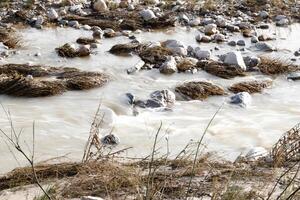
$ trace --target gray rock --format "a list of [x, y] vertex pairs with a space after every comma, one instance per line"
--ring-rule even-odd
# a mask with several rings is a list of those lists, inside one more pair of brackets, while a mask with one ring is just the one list
[[236, 41], [231, 41], [227, 43], [229, 44], [227, 45], [232, 46], [236, 46], [237, 45]]
[[244, 40], [238, 40], [237, 43], [238, 46], [245, 46], [246, 44]]
[[218, 16], [216, 20], [216, 25], [219, 27], [223, 28], [227, 26], [227, 20], [222, 17], [224, 16]]
[[127, 70], [127, 74], [132, 74], [140, 70], [145, 64], [145, 62], [141, 60], [142, 61], [140, 61], [134, 66], [128, 69]]
[[296, 57], [300, 56], [300, 50], [296, 51], [295, 50], [294, 54]]
[[145, 10], [140, 11], [140, 14], [142, 18], [146, 21], [148, 21], [152, 19], [156, 18], [156, 16], [152, 10], [148, 9], [143, 9]]
[[254, 43], [255, 43], [259, 42], [258, 37], [254, 36], [251, 37], [251, 42]]
[[80, 26], [78, 21], [74, 20], [72, 20], [68, 22], [68, 26], [72, 27], [76, 28], [74, 27], [79, 27]]
[[35, 22], [35, 27], [37, 28], [41, 28], [44, 22], [44, 18], [42, 16], [38, 16]]
[[168, 90], [159, 90], [161, 91], [156, 91], [150, 94], [150, 98], [153, 99], [157, 100], [162, 103], [165, 107], [170, 107], [174, 105], [176, 100], [175, 95], [172, 91]]
[[241, 69], [245, 71], [247, 70], [245, 69], [247, 69], [242, 56], [241, 52], [237, 51], [233, 51], [235, 52], [230, 52], [226, 54], [224, 62], [226, 64], [233, 65], [240, 68]]
[[199, 26], [201, 22], [200, 19], [201, 18], [196, 18], [192, 20], [189, 22], [189, 23], [190, 26], [194, 27], [195, 26]]
[[247, 56], [243, 58], [245, 63], [248, 68], [252, 68], [257, 67], [261, 60], [259, 57], [254, 56], [250, 57], [252, 56]]
[[287, 79], [290, 80], [297, 81], [295, 80], [300, 80], [300, 72], [295, 72], [288, 74]]
[[225, 35], [221, 34], [217, 34], [214, 36], [214, 40], [217, 42], [224, 42], [226, 40]]
[[163, 45], [167, 48], [174, 54], [180, 55], [182, 56], [186, 56], [187, 54], [187, 48], [181, 41], [175, 40], [165, 40], [167, 41], [163, 42]]
[[105, 1], [103, 0], [96, 0], [93, 5], [93, 9], [96, 11], [101, 12], [107, 11], [108, 9], [108, 8]]
[[100, 139], [101, 143], [104, 145], [115, 146], [119, 144], [120, 143], [120, 139], [115, 135], [113, 134], [109, 134], [105, 136]]
[[198, 48], [196, 48], [194, 54], [195, 52], [195, 57], [200, 60], [207, 59], [209, 59], [211, 56], [211, 52], [207, 50], [202, 50]]
[[269, 52], [277, 50], [275, 49], [276, 48], [271, 45], [271, 44], [264, 42], [259, 42], [255, 44], [255, 46], [258, 50], [263, 51]]
[[251, 95], [247, 92], [241, 92], [239, 93], [238, 93], [230, 97], [230, 103], [232, 104], [236, 104], [242, 107], [247, 107], [251, 104], [252, 100], [252, 99]]
[[264, 19], [269, 17], [269, 13], [266, 11], [261, 11], [259, 14], [260, 17]]
[[207, 35], [212, 35], [216, 33], [217, 33], [217, 25], [215, 24], [209, 24], [205, 26], [204, 33]]
[[100, 29], [101, 30], [97, 30], [93, 31], [93, 37], [97, 39], [99, 39], [103, 38], [104, 32]]
[[49, 11], [48, 9], [47, 16], [50, 20], [54, 20], [58, 19], [59, 16], [55, 10], [56, 9], [51, 8]]
[[77, 49], [77, 53], [78, 53], [80, 57], [85, 56], [91, 55], [90, 54], [91, 52], [89, 46], [87, 45], [83, 45], [81, 46]]
[[177, 72], [177, 68], [176, 66], [177, 64], [175, 58], [171, 56], [169, 56], [167, 60], [161, 65], [159, 69], [160, 71], [160, 73], [167, 74], [172, 74], [176, 72]]

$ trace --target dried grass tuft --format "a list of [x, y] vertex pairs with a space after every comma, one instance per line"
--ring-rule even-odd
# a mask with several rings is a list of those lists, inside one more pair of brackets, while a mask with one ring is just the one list
[[297, 71], [300, 69], [298, 65], [294, 65], [288, 62], [283, 61], [278, 59], [274, 59], [263, 57], [261, 57], [261, 61], [258, 67], [262, 73], [269, 75], [276, 75], [288, 73]]

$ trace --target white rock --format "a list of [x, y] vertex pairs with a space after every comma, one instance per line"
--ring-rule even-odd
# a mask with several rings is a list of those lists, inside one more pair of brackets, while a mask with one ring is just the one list
[[156, 18], [156, 16], [152, 10], [148, 9], [145, 9], [141, 11], [140, 14], [142, 18], [146, 21], [148, 21], [152, 19]]
[[256, 160], [263, 157], [267, 156], [269, 153], [265, 148], [261, 147], [255, 147], [251, 149], [250, 149], [246, 155], [246, 159], [251, 160]]
[[242, 92], [238, 93], [230, 97], [230, 103], [240, 105], [242, 107], [249, 107], [247, 106], [251, 105], [252, 99], [251, 95], [247, 92]]
[[47, 16], [50, 20], [54, 20], [58, 19], [59, 16], [58, 15], [56, 11], [54, 10], [56, 9], [51, 8], [49, 11], [48, 9]]
[[209, 24], [205, 26], [204, 33], [207, 35], [212, 35], [216, 33], [217, 31], [217, 25], [215, 24]]
[[172, 74], [176, 72], [177, 72], [177, 68], [176, 66], [177, 64], [175, 58], [171, 56], [169, 56], [167, 60], [161, 65], [159, 69], [160, 71], [160, 73], [167, 74]]
[[198, 34], [195, 38], [197, 42], [201, 42], [202, 36], [201, 34]]
[[150, 97], [153, 99], [155, 99], [161, 102], [164, 106], [169, 107], [173, 106], [175, 104], [176, 98], [175, 94], [171, 91], [167, 89], [166, 90], [156, 91], [150, 94]]
[[211, 52], [207, 50], [202, 50], [198, 48], [198, 50], [196, 47], [195, 52], [195, 57], [200, 60], [207, 59], [209, 59], [211, 56]]
[[241, 52], [237, 51], [233, 51], [235, 52], [230, 52], [226, 54], [225, 58], [224, 63], [231, 65], [233, 65], [240, 68], [245, 71], [246, 70], [246, 66], [243, 59]]
[[108, 9], [108, 8], [105, 1], [103, 0], [96, 0], [94, 3], [93, 8], [94, 10], [100, 12], [107, 11]]

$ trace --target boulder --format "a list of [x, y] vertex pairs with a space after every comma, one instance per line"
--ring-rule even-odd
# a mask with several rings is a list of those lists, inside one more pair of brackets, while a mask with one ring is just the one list
[[245, 69], [247, 69], [243, 59], [242, 54], [238, 51], [233, 51], [235, 52], [230, 52], [226, 54], [225, 58], [224, 63], [229, 65], [233, 65], [245, 71], [247, 70]]
[[105, 1], [103, 0], [96, 0], [93, 5], [93, 9], [98, 12], [103, 12], [108, 10], [108, 8]]
[[194, 58], [190, 57], [187, 57], [182, 59], [178, 62], [177, 67], [178, 71], [185, 71], [189, 70], [193, 68], [197, 65], [198, 60]]
[[175, 95], [172, 91], [168, 90], [159, 90], [161, 91], [156, 91], [150, 94], [150, 98], [153, 99], [158, 100], [156, 101], [163, 102], [161, 103], [165, 106], [163, 107], [172, 107], [175, 103], [176, 100]]
[[177, 72], [177, 68], [176, 66], [177, 64], [175, 58], [173, 56], [169, 56], [165, 62], [161, 65], [159, 69], [160, 71], [160, 73], [167, 74], [172, 74], [176, 72]]
[[207, 35], [212, 35], [217, 33], [217, 25], [215, 24], [209, 24], [207, 25], [206, 25], [204, 29], [204, 33]]
[[49, 11], [48, 9], [47, 16], [50, 20], [56, 20], [60, 17], [59, 16], [55, 10], [56, 9], [51, 8]]
[[143, 9], [145, 10], [140, 11], [140, 14], [143, 19], [143, 20], [148, 21], [152, 19], [155, 19], [156, 17], [156, 16], [152, 10], [148, 9]]
[[196, 58], [200, 60], [207, 59], [209, 59], [211, 56], [211, 52], [208, 50], [201, 50], [200, 48], [196, 48], [194, 52]]
[[242, 107], [246, 107], [250, 105], [252, 101], [252, 99], [251, 95], [247, 92], [241, 92], [239, 93], [238, 93], [230, 97], [230, 103], [232, 104], [236, 104]]
[[168, 49], [174, 54], [182, 56], [186, 56], [187, 54], [187, 48], [181, 41], [175, 40], [167, 40], [163, 42], [162, 41], [162, 46], [167, 48]]

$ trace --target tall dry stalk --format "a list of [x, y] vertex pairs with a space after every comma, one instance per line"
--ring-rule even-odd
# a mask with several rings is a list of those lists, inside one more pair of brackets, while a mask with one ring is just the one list
[[194, 176], [195, 171], [196, 163], [200, 149], [200, 147], [203, 141], [204, 137], [206, 134], [209, 128], [216, 116], [219, 112], [223, 106], [224, 104], [223, 102], [220, 107], [218, 109], [214, 114], [210, 120], [201, 137], [197, 144], [197, 146], [195, 156], [193, 160], [193, 163], [191, 175], [188, 185], [186, 195], [186, 199], [188, 198], [188, 194], [191, 186], [192, 180]]
[[[34, 165], [35, 145], [35, 122], [33, 122], [33, 124], [32, 129], [33, 127], [32, 136], [32, 144], [31, 155], [29, 155], [26, 153], [25, 152], [20, 144], [20, 138], [22, 134], [23, 129], [22, 129], [17, 133], [14, 127], [10, 112], [4, 108], [5, 107], [1, 104], [2, 107], [9, 122], [10, 126], [10, 134], [5, 132], [4, 130], [0, 128], [0, 132], [4, 135], [8, 142], [9, 143], [27, 160], [30, 165], [32, 171], [33, 179], [36, 184], [42, 191], [49, 200], [51, 200], [51, 198], [50, 196], [40, 183], [38, 178], [36, 172]], [[13, 155], [15, 158], [14, 154]]]

